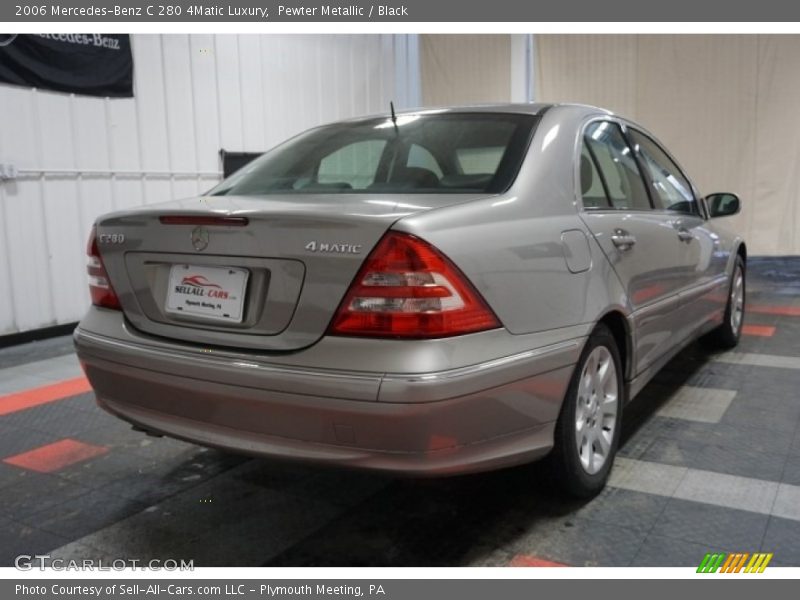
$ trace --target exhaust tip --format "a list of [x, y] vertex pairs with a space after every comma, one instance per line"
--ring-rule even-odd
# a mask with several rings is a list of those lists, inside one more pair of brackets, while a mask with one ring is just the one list
[[158, 433], [136, 425], [132, 425], [132, 430], [146, 434], [147, 436], [160, 438], [164, 437], [163, 434]]

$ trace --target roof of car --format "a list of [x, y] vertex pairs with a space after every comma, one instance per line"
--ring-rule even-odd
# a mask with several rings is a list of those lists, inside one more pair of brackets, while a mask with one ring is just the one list
[[[527, 114], [536, 115], [554, 107], [567, 107], [580, 108], [601, 113], [610, 114], [608, 110], [593, 106], [574, 103], [532, 103], [500, 103], [444, 106], [404, 109], [395, 111], [397, 116], [412, 115], [424, 115], [450, 113], [477, 113], [482, 112], [491, 113]], [[388, 106], [385, 112], [362, 116], [343, 120], [342, 122], [352, 122], [380, 118], [385, 118], [391, 114]]]

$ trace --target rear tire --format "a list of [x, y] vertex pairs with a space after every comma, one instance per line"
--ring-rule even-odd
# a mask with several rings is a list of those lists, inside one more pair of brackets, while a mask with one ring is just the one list
[[737, 256], [735, 262], [728, 292], [728, 299], [722, 325], [707, 334], [705, 341], [716, 348], [727, 349], [735, 347], [738, 343], [740, 338], [744, 316], [746, 295], [745, 264], [741, 256]]
[[579, 498], [589, 498], [600, 492], [606, 484], [616, 452], [621, 428], [622, 408], [624, 404], [624, 373], [615, 338], [606, 325], [600, 323], [591, 334], [582, 352], [572, 377], [555, 430], [554, 448], [549, 458], [550, 465], [555, 479], [566, 493]]

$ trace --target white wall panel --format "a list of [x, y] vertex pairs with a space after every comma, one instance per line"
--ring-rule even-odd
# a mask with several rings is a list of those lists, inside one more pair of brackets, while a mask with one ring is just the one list
[[[10, 278], [2, 285], [12, 291], [13, 314], [0, 313], [0, 331], [18, 331], [49, 324], [55, 320], [50, 293], [52, 286], [50, 275], [49, 253], [42, 199], [42, 184], [37, 177], [8, 182], [0, 184], [3, 225], [6, 237], [8, 271]], [[0, 105], [5, 115], [0, 133], [0, 148], [3, 152], [2, 161], [18, 155], [14, 163], [18, 168], [35, 167], [40, 159], [40, 143], [36, 97], [38, 93], [8, 86], [0, 86]]]
[[[388, 110], [390, 99], [400, 108], [419, 85], [409, 77], [408, 48], [415, 45], [414, 36], [370, 35], [132, 35], [135, 98], [93, 98], [0, 85], [0, 163], [10, 163], [23, 171], [18, 179], [0, 184], [0, 335], [78, 320], [88, 305], [85, 270], [85, 241], [94, 218], [103, 213], [194, 195], [210, 188], [219, 178], [219, 150], [262, 151], [307, 128], [333, 120]], [[401, 77], [396, 70], [397, 56], [403, 56]], [[397, 86], [417, 86], [412, 92]]]

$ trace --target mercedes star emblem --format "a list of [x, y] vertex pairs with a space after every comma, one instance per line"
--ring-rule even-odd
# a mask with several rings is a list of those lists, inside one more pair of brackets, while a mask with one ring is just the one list
[[191, 235], [191, 241], [193, 246], [196, 251], [201, 251], [205, 249], [208, 245], [209, 241], [209, 234], [207, 230], [202, 226], [198, 226], [192, 230]]

